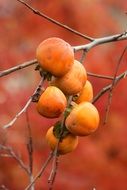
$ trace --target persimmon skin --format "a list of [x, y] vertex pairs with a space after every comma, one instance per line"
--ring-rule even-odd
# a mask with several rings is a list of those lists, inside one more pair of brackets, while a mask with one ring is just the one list
[[67, 128], [72, 134], [80, 136], [86, 136], [91, 134], [98, 128], [99, 124], [99, 120], [100, 120], [98, 111], [94, 105], [92, 103], [88, 102], [83, 102], [74, 107], [66, 119], [65, 124]]
[[86, 71], [84, 67], [79, 61], [75, 60], [74, 63], [68, 73], [67, 72], [64, 76], [55, 78], [54, 79], [51, 84], [54, 84], [52, 85], [56, 86], [61, 89], [64, 93], [64, 94], [69, 95], [74, 95], [80, 92], [85, 84], [87, 79], [87, 75]]
[[60, 116], [64, 111], [65, 110], [67, 105], [67, 101], [65, 96], [61, 90], [56, 87], [52, 86], [48, 86], [50, 87], [47, 87], [45, 91], [44, 91], [40, 97], [38, 102], [37, 105], [37, 111], [43, 116], [49, 118], [56, 118]]
[[93, 88], [91, 82], [87, 80], [83, 88], [80, 92], [78, 97], [75, 102], [78, 104], [82, 102], [89, 101], [87, 102], [91, 102], [93, 98]]
[[73, 64], [74, 60], [74, 53], [72, 47], [68, 43], [61, 39], [56, 37], [52, 37], [45, 40], [37, 47], [36, 52], [36, 57], [41, 67], [46, 71], [50, 72], [52, 75], [60, 77], [61, 76], [65, 75], [71, 68]]
[[[66, 154], [73, 151], [77, 146], [78, 144], [78, 137], [70, 133], [62, 139], [59, 143], [58, 150], [58, 154], [62, 155], [65, 154]], [[50, 127], [47, 132], [46, 135], [46, 140], [52, 151], [53, 150], [54, 150], [57, 145], [58, 141], [58, 137], [57, 139], [53, 133], [53, 128], [55, 127]]]

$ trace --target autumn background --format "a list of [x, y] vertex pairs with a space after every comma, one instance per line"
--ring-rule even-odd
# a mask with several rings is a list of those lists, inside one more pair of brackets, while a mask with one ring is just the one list
[[[101, 122], [99, 129], [91, 136], [80, 138], [78, 147], [75, 151], [64, 156], [60, 157], [59, 167], [54, 185], [54, 190], [91, 190], [95, 187], [98, 190], [123, 190], [127, 189], [127, 109], [127, 92], [126, 88], [127, 84], [127, 78], [120, 81], [113, 93], [112, 103], [108, 120], [106, 125], [103, 125], [105, 115], [105, 111], [107, 103], [108, 93], [102, 96], [95, 104], [100, 112]], [[35, 59], [35, 54], [36, 48], [41, 41], [49, 37], [56, 36], [65, 40], [73, 46], [87, 43], [88, 41], [34, 14], [20, 3], [15, 0], [0, 0], [0, 71], [4, 70], [29, 60]], [[57, 1], [45, 0], [26, 0], [30, 5], [62, 23], [67, 25], [80, 32], [88, 35], [92, 37], [101, 37], [121, 33], [126, 30], [127, 22], [127, 0], [80, 0], [76, 1], [72, 0], [69, 1], [65, 0]], [[34, 91], [40, 79], [39, 73], [35, 69], [35, 65], [0, 78], [0, 142], [12, 147], [15, 151], [23, 160], [28, 165], [28, 154], [26, 145], [28, 141], [28, 133], [25, 113], [20, 117], [12, 127], [8, 129], [5, 134], [2, 130], [2, 126], [6, 124], [20, 111]], [[110, 43], [96, 47], [89, 52], [86, 57], [84, 63], [86, 70], [93, 73], [113, 76], [120, 57], [127, 43], [125, 39], [125, 41]], [[49, 155], [50, 150], [45, 141], [45, 134], [48, 128], [52, 125], [54, 121], [43, 118], [37, 113], [35, 103], [32, 103], [28, 109], [29, 121], [32, 132], [34, 153], [33, 156], [34, 164], [33, 162], [34, 175], [37, 173]], [[27, 175], [15, 160], [5, 155], [2, 156], [3, 152], [0, 152], [0, 189], [4, 186], [10, 190], [23, 190], [29, 183]], [[88, 76], [94, 87], [94, 96], [104, 87], [112, 81]], [[42, 177], [37, 180], [35, 188], [39, 190], [44, 189], [48, 189], [48, 185], [47, 181], [51, 168], [51, 163], [46, 169]], [[118, 74], [124, 72], [127, 67], [127, 52], [123, 58]], [[81, 54], [77, 53], [75, 55], [77, 59], [80, 59]]]

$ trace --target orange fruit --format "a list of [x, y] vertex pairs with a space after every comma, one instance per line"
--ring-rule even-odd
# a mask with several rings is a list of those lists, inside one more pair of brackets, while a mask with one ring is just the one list
[[68, 73], [67, 73], [63, 76], [62, 77], [54, 78], [51, 84], [54, 84], [52, 85], [56, 86], [62, 90], [64, 94], [69, 95], [74, 95], [80, 92], [85, 84], [87, 79], [87, 76], [86, 71], [84, 67], [79, 61], [75, 60], [74, 63]]
[[91, 82], [87, 80], [83, 88], [80, 92], [78, 96], [78, 97], [75, 102], [78, 104], [82, 102], [89, 101], [89, 102], [92, 101], [93, 97], [93, 88], [91, 83], [89, 83]]
[[[58, 153], [61, 154], [65, 154], [71, 152], [77, 147], [78, 143], [78, 137], [70, 133], [68, 133], [65, 137], [60, 140], [58, 147]], [[54, 131], [54, 127], [50, 127], [47, 132], [46, 135], [46, 140], [49, 145], [51, 149], [51, 150], [55, 150], [55, 146], [56, 147], [59, 140], [54, 134], [53, 129]]]
[[37, 60], [42, 68], [43, 69], [46, 71], [50, 72], [52, 75], [57, 76], [62, 76], [66, 74], [71, 68], [73, 64], [74, 60], [74, 53], [72, 48], [68, 43], [61, 39], [56, 37], [52, 37], [45, 40], [41, 43], [40, 44], [37, 48], [36, 52], [36, 56]]
[[89, 135], [95, 131], [98, 128], [99, 124], [99, 115], [98, 111], [94, 105], [92, 103], [88, 102], [83, 102], [74, 107], [70, 113], [67, 117], [65, 123], [65, 124], [67, 128], [72, 134], [80, 136], [84, 136]]
[[40, 97], [38, 102], [37, 105], [37, 111], [43, 116], [49, 118], [56, 118], [60, 116], [65, 109], [67, 105], [67, 101], [65, 96], [61, 90], [56, 87], [52, 86], [48, 86], [50, 87], [47, 87], [45, 91], [44, 91]]

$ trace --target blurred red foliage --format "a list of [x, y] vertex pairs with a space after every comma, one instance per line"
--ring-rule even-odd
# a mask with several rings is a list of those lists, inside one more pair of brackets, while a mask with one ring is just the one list
[[[123, 79], [114, 90], [112, 103], [107, 125], [103, 126], [103, 122], [105, 115], [105, 111], [107, 99], [107, 94], [100, 98], [96, 104], [100, 112], [101, 118], [101, 124], [99, 130], [89, 137], [80, 138], [80, 142], [77, 149], [72, 153], [65, 156], [61, 156], [56, 180], [54, 186], [54, 190], [78, 190], [82, 190], [86, 189], [91, 190], [95, 187], [98, 190], [119, 190], [127, 189], [127, 138], [126, 117], [127, 111], [126, 107], [127, 103], [127, 96], [126, 85], [127, 79]], [[43, 40], [49, 37], [56, 36], [62, 38], [67, 41], [72, 45], [78, 45], [85, 44], [87, 41], [66, 30], [61, 28], [46, 20], [36, 15], [21, 4], [16, 1], [6, 0], [0, 0], [0, 21], [1, 25], [0, 30], [0, 71], [19, 64], [25, 61], [30, 60], [35, 58], [35, 51], [38, 44]], [[42, 1], [29, 0], [28, 2], [34, 7], [55, 19], [79, 31], [92, 37], [101, 37], [121, 32], [126, 29], [126, 22], [125, 7], [127, 7], [127, 2], [124, 0], [108, 0], [98, 1], [82, 0], [76, 1], [56, 0], [52, 1], [48, 0], [46, 2]], [[21, 70], [0, 79], [0, 127], [7, 123], [21, 110], [25, 103], [32, 94], [40, 78], [38, 72], [34, 70], [34, 66]], [[110, 75], [114, 75], [116, 66], [123, 50], [126, 45], [126, 41], [102, 45], [91, 50], [86, 57], [84, 64], [87, 70], [94, 73]], [[50, 151], [48, 146], [45, 141], [45, 134], [49, 126], [53, 125], [54, 121], [42, 118], [36, 111], [36, 106], [33, 102], [28, 110], [30, 123], [32, 131], [34, 154], [34, 174], [36, 174], [46, 159]], [[21, 190], [25, 188], [29, 182], [26, 174], [16, 161], [9, 157], [0, 157], [0, 186], [5, 185], [8, 189]], [[4, 141], [16, 151], [27, 164], [28, 162], [28, 155], [26, 145], [28, 141], [28, 133], [26, 119], [24, 113], [16, 122], [12, 128], [8, 129], [6, 135], [0, 130], [0, 144]], [[51, 169], [49, 164], [44, 174], [36, 183], [36, 190], [48, 189], [47, 179]], [[88, 77], [94, 87], [94, 95], [103, 87], [110, 82], [103, 79]], [[119, 72], [125, 71], [126, 67], [127, 52], [123, 59]], [[77, 53], [75, 57], [79, 58], [81, 56]]]

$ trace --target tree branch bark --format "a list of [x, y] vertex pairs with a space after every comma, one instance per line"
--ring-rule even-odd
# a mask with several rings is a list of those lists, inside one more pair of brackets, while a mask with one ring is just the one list
[[34, 64], [37, 64], [38, 63], [36, 59], [28, 61], [27, 61], [21, 64], [6, 70], [2, 71], [0, 71], [0, 77], [7, 76], [5, 75], [11, 74], [11, 73], [21, 69], [25, 68]]

